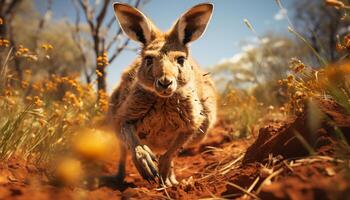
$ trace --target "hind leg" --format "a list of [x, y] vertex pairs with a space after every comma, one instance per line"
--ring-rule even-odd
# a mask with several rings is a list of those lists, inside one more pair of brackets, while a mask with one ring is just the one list
[[165, 185], [169, 187], [175, 186], [179, 184], [179, 183], [176, 178], [174, 167], [174, 163], [175, 162], [171, 161], [171, 164], [169, 173], [165, 181]]
[[178, 183], [175, 176], [174, 169], [173, 157], [175, 156], [178, 151], [185, 143], [191, 136], [191, 134], [187, 133], [180, 133], [177, 137], [175, 141], [170, 145], [168, 149], [164, 154], [160, 156], [159, 161], [159, 169], [160, 177], [164, 182], [169, 187], [177, 185]]
[[112, 175], [102, 176], [98, 177], [97, 182], [94, 183], [92, 183], [96, 185], [93, 187], [100, 187], [104, 186], [113, 187], [118, 187], [124, 183], [125, 173], [125, 167], [127, 154], [127, 150], [125, 146], [126, 145], [121, 144], [119, 148], [120, 153], [120, 157], [117, 168], [118, 168], [117, 174], [110, 176]]
[[124, 144], [120, 144], [120, 157], [118, 165], [117, 174], [115, 176], [116, 180], [121, 183], [124, 181], [125, 175], [125, 169], [127, 154], [127, 148]]

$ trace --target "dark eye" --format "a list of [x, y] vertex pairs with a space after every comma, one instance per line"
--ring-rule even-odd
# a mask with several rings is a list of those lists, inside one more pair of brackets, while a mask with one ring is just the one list
[[153, 64], [153, 57], [149, 56], [146, 56], [144, 60], [145, 60], [146, 65], [149, 66]]
[[183, 66], [183, 65], [185, 61], [185, 57], [183, 56], [179, 56], [177, 59], [177, 63], [182, 66]]

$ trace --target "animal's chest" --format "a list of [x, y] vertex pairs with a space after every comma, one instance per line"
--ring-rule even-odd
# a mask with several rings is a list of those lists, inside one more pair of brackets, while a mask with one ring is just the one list
[[182, 133], [189, 134], [185, 132], [191, 131], [191, 125], [194, 120], [193, 110], [193, 106], [186, 102], [172, 101], [167, 102], [163, 102], [155, 104], [143, 118], [139, 120], [136, 126], [136, 130], [139, 137], [142, 143], [147, 145], [153, 150], [157, 152], [161, 152], [167, 149], [175, 139], [177, 135]]

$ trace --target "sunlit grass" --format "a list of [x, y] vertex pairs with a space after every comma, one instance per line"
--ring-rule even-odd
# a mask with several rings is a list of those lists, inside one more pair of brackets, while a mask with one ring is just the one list
[[258, 102], [255, 97], [245, 92], [240, 90], [231, 89], [221, 97], [220, 106], [220, 111], [219, 115], [225, 120], [227, 120], [234, 125], [234, 130], [231, 134], [232, 137], [244, 137], [248, 136], [252, 134], [252, 130], [257, 123], [259, 119], [261, 119], [264, 114], [264, 111], [268, 111], [268, 108], [264, 107], [263, 104]]
[[[3, 116], [0, 120], [0, 128], [1, 132], [0, 141], [0, 159], [6, 159], [14, 155], [22, 156], [25, 158], [31, 157], [38, 161], [47, 162], [55, 152], [64, 151], [75, 132], [83, 127], [87, 127], [93, 124], [94, 119], [102, 115], [107, 110], [108, 104], [107, 95], [101, 91], [97, 95], [92, 85], [85, 85], [80, 83], [76, 75], [61, 77], [54, 75], [49, 76], [48, 79], [34, 79], [30, 70], [25, 71], [23, 79], [19, 80], [16, 73], [10, 70], [8, 66], [12, 62], [15, 57], [24, 56], [31, 61], [38, 61], [32, 58], [41, 57], [21, 45], [14, 53], [8, 43], [3, 42], [1, 46], [3, 50], [8, 52], [6, 58], [2, 64], [1, 74], [0, 101], [0, 114]], [[43, 51], [50, 51], [53, 47], [47, 44], [43, 44]]]

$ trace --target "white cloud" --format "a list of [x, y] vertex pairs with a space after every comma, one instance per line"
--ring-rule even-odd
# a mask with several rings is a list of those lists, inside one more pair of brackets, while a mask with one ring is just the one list
[[252, 69], [254, 64], [246, 59], [247, 59], [247, 53], [245, 52], [240, 52], [238, 53], [233, 55], [232, 57], [226, 58], [221, 59], [218, 63], [217, 66], [231, 66], [235, 68], [243, 69], [244, 70], [248, 70], [248, 71]]
[[242, 49], [244, 52], [248, 52], [252, 51], [256, 48], [255, 45], [251, 44], [246, 44], [246, 45], [242, 47]]
[[261, 45], [262, 44], [266, 44], [270, 42], [270, 38], [266, 37], [262, 38], [260, 40]]
[[285, 19], [287, 14], [287, 10], [284, 8], [282, 9], [281, 9], [274, 15], [274, 19], [278, 21]]
[[238, 53], [233, 56], [229, 58], [224, 58], [220, 60], [218, 64], [220, 65], [224, 65], [235, 64], [239, 62], [239, 61], [245, 57], [245, 53]]
[[44, 20], [47, 21], [51, 20], [52, 18], [52, 13], [53, 15], [52, 11], [47, 11], [44, 15]]
[[238, 53], [236, 54], [228, 60], [231, 62], [232, 63], [237, 63], [245, 57], [245, 53]]
[[272, 46], [274, 48], [279, 48], [283, 47], [286, 43], [286, 42], [282, 40], [280, 41], [275, 42]]

